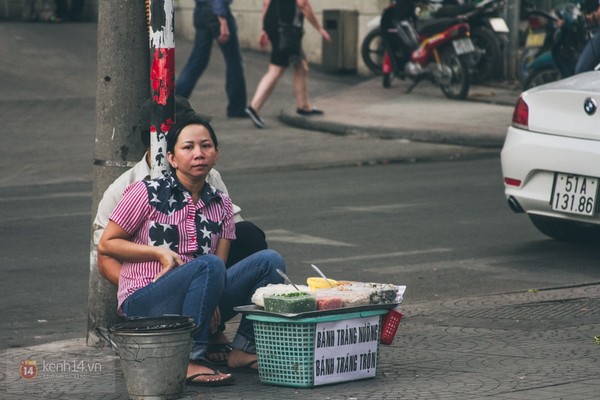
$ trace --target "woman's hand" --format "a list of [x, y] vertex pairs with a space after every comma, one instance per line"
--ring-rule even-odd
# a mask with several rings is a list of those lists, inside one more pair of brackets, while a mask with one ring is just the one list
[[309, 0], [295, 0], [298, 8], [308, 21], [319, 33], [327, 42], [331, 41], [330, 35], [328, 33], [321, 25], [317, 19], [315, 15]]
[[219, 326], [221, 323], [221, 319], [220, 310], [218, 306], [217, 306], [212, 317], [209, 329], [211, 334], [215, 334], [218, 330]]
[[269, 40], [268, 36], [265, 31], [262, 31], [260, 36], [259, 39], [259, 44], [260, 48], [264, 48], [268, 45], [269, 41]]
[[331, 42], [331, 38], [328, 32], [322, 27], [319, 30], [320, 35], [328, 42]]
[[184, 264], [183, 260], [182, 260], [178, 254], [167, 248], [163, 247], [155, 247], [158, 254], [158, 260], [162, 267], [161, 271], [154, 277], [153, 282], [154, 282], [165, 274], [171, 270], [176, 267]]
[[228, 41], [230, 37], [230, 33], [227, 21], [224, 17], [218, 17], [220, 24], [220, 34], [217, 40], [220, 44], [224, 44]]

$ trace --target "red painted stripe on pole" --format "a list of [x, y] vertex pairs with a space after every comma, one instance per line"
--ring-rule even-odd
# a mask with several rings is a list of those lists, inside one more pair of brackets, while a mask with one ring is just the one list
[[175, 71], [175, 48], [156, 48], [155, 47], [151, 65], [151, 87], [152, 89], [154, 102], [163, 105], [167, 105], [167, 100], [174, 95]]
[[150, 79], [153, 102], [151, 117], [151, 129], [152, 177], [158, 177], [168, 172], [168, 164], [166, 160], [166, 136], [175, 119], [175, 103], [174, 99], [175, 69], [174, 9], [173, 0], [150, 0], [149, 15], [149, 40], [151, 63]]

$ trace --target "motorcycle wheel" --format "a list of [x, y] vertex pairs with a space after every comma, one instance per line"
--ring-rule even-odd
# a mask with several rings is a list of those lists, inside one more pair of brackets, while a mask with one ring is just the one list
[[392, 74], [390, 73], [384, 73], [382, 77], [382, 84], [384, 88], [390, 88], [391, 86]]
[[559, 80], [561, 77], [560, 73], [556, 67], [552, 66], [535, 71], [529, 74], [524, 86], [524, 90], [530, 89], [534, 87]]
[[448, 84], [441, 84], [440, 87], [442, 91], [448, 98], [453, 99], [462, 100], [466, 98], [468, 94], [470, 83], [468, 70], [461, 58], [457, 55], [451, 47], [445, 47], [440, 54], [440, 61], [442, 66], [446, 66], [451, 73], [449, 77], [450, 81]]
[[380, 28], [376, 28], [369, 32], [364, 39], [361, 46], [361, 55], [364, 63], [370, 71], [378, 75], [382, 73], [382, 68], [384, 53], [383, 45]]
[[496, 78], [500, 73], [503, 61], [500, 41], [495, 33], [486, 28], [477, 28], [472, 30], [471, 35], [471, 39], [476, 48], [482, 52], [479, 61], [475, 67], [475, 70], [472, 76], [472, 81], [475, 83], [481, 83]]
[[538, 47], [533, 47], [531, 48], [526, 48], [522, 53], [519, 59], [516, 74], [517, 72], [517, 78], [521, 84], [522, 87], [524, 87], [529, 75], [528, 68], [530, 64], [534, 61], [536, 56], [540, 51]]

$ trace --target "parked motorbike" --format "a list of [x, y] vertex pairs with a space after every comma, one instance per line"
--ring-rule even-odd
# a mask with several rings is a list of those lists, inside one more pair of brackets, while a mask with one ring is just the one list
[[592, 32], [581, 13], [579, 7], [574, 4], [566, 4], [557, 9], [557, 14], [560, 18], [561, 23], [555, 22], [552, 32], [531, 62], [525, 66], [524, 76], [526, 76], [524, 88], [526, 90], [539, 85], [554, 81], [573, 75], [578, 58], [590, 37]]
[[398, 8], [392, 5], [384, 10], [381, 20], [381, 35], [384, 52], [382, 70], [384, 87], [390, 87], [392, 77], [412, 80], [409, 92], [420, 82], [427, 80], [439, 87], [448, 98], [457, 99], [466, 99], [469, 89], [469, 69], [475, 49], [469, 37], [469, 24], [457, 18], [437, 19], [421, 26], [418, 34], [413, 24], [416, 17], [406, 14], [406, 10], [398, 12]]
[[[453, 0], [426, 0], [419, 3], [420, 22], [416, 28], [421, 35], [421, 25], [430, 23], [441, 18], [464, 18], [470, 25], [471, 38], [476, 48], [476, 53], [474, 58], [476, 65], [472, 72], [471, 77], [473, 81], [482, 82], [499, 76], [504, 62], [503, 53], [508, 41], [508, 27], [503, 19], [497, 16], [504, 6], [504, 0], [484, 0], [476, 4], [461, 5], [451, 4]], [[381, 69], [384, 51], [381, 39], [380, 16], [368, 21], [369, 32], [365, 37], [361, 45], [361, 55], [364, 63], [374, 73], [381, 74]]]
[[361, 45], [361, 56], [364, 63], [371, 72], [378, 75], [382, 74], [382, 68], [384, 53], [383, 45], [382, 41], [380, 24], [381, 20], [381, 16], [379, 15], [368, 21], [367, 25], [369, 32], [365, 37]]
[[500, 15], [505, 6], [505, 0], [485, 0], [475, 3], [460, 5], [444, 4], [431, 15], [435, 18], [462, 17], [469, 23], [471, 34], [471, 39], [475, 46], [479, 55], [476, 61], [475, 72], [472, 76], [473, 82], [482, 82], [499, 78], [503, 75], [505, 54], [509, 39], [509, 29], [507, 23]]
[[522, 50], [518, 63], [516, 71], [518, 80], [520, 81], [523, 87], [528, 77], [528, 68], [535, 58], [551, 48], [552, 41], [557, 25], [558, 18], [554, 11], [548, 12], [536, 8], [527, 1], [521, 2], [521, 19], [525, 21], [526, 25], [519, 40]]

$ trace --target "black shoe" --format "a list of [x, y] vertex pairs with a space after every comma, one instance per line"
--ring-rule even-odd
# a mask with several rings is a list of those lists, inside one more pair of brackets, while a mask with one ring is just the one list
[[246, 113], [251, 119], [257, 128], [263, 128], [265, 127], [265, 123], [263, 120], [254, 109], [252, 106], [248, 106], [245, 110]]
[[249, 118], [249, 115], [244, 112], [240, 114], [228, 114], [227, 117], [230, 118], [237, 118], [244, 119]]
[[321, 110], [313, 107], [312, 109], [308, 110], [297, 108], [297, 114], [305, 116], [316, 115], [322, 115], [325, 113]]

